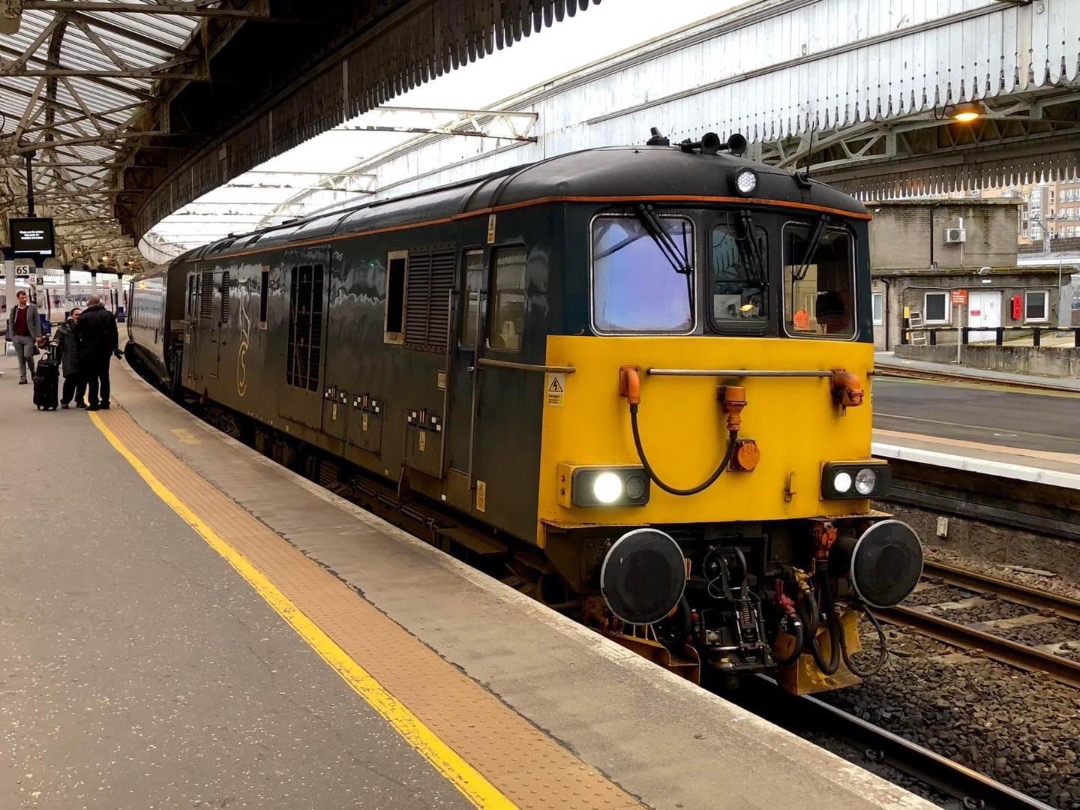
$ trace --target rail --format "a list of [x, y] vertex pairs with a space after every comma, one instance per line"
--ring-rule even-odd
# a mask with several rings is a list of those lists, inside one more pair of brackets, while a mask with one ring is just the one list
[[1026, 332], [1032, 334], [1033, 347], [1041, 347], [1042, 336], [1046, 333], [1064, 333], [1071, 332], [1073, 336], [1073, 347], [1080, 347], [1080, 327], [1011, 326], [993, 327], [953, 327], [944, 326], [940, 327], [924, 327], [912, 328], [908, 327], [901, 330], [901, 345], [911, 345], [911, 335], [916, 333], [925, 334], [928, 338], [929, 345], [934, 346], [938, 345], [937, 338], [939, 333], [954, 335], [959, 331], [961, 345], [971, 345], [970, 340], [971, 333], [988, 333], [993, 332], [995, 337], [994, 346], [1004, 346], [1004, 332]]
[[1042, 611], [1050, 611], [1062, 617], [1080, 623], [1080, 601], [1013, 582], [969, 571], [934, 561], [925, 561], [924, 566], [924, 575], [940, 579], [947, 584], [966, 589], [980, 591], [990, 591], [1011, 602]]
[[756, 676], [762, 687], [738, 701], [752, 711], [786, 728], [794, 726], [827, 735], [865, 751], [868, 758], [887, 765], [961, 802], [963, 806], [988, 810], [1049, 810], [1049, 806], [993, 779], [813, 697], [791, 695], [778, 687], [773, 679], [763, 676]]

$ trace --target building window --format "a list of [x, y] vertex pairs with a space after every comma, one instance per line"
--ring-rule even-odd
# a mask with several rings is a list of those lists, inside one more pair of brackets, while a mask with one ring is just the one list
[[269, 269], [265, 269], [261, 270], [260, 287], [259, 327], [262, 329], [267, 329], [268, 303], [269, 281]]
[[521, 350], [525, 322], [526, 280], [526, 250], [521, 248], [499, 250], [496, 255], [491, 329], [488, 343], [492, 349], [513, 352]]
[[291, 268], [290, 289], [290, 309], [287, 362], [287, 381], [289, 385], [312, 391], [317, 391], [321, 359], [324, 271], [321, 265], [295, 267]]
[[1048, 303], [1049, 293], [1046, 291], [1025, 291], [1025, 322], [1047, 322], [1049, 319], [1049, 310]]
[[873, 326], [884, 326], [884, 293], [876, 292], [872, 294], [872, 302]]
[[926, 292], [924, 298], [924, 323], [929, 324], [945, 324], [949, 323], [949, 293], [945, 292]]
[[403, 344], [404, 336], [405, 282], [406, 271], [408, 262], [408, 251], [398, 251], [388, 254], [385, 294], [384, 343]]

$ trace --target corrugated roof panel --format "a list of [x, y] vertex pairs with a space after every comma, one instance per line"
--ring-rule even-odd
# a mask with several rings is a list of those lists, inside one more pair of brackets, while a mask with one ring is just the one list
[[[35, 182], [54, 194], [43, 193], [39, 213], [57, 213], [59, 233], [63, 236], [63, 212], [81, 211], [102, 217], [100, 246], [114, 254], [121, 244], [116, 241], [119, 232], [111, 213], [107, 171], [94, 171], [94, 164], [111, 162], [129, 141], [112, 137], [111, 132], [134, 121], [138, 107], [151, 97], [156, 78], [122, 74], [164, 69], [188, 43], [201, 18], [185, 14], [145, 14], [113, 12], [25, 10], [17, 32], [0, 38], [0, 56], [17, 67], [0, 87], [0, 133], [12, 133], [31, 105], [28, 126], [18, 144], [8, 143], [8, 150], [36, 149]], [[7, 185], [15, 192], [17, 205], [23, 183], [21, 160], [10, 163]], [[102, 75], [60, 76], [46, 82], [39, 72], [56, 68]], [[90, 192], [100, 198], [54, 195], [61, 190], [79, 194]], [[52, 103], [52, 130], [46, 130], [46, 103]], [[116, 0], [128, 4], [154, 5], [154, 0]]]

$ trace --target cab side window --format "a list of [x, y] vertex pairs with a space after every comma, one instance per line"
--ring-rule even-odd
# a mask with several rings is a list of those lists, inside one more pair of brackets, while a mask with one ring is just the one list
[[462, 318], [459, 329], [460, 343], [463, 348], [476, 349], [480, 329], [481, 307], [481, 294], [485, 264], [483, 250], [466, 251], [464, 258], [465, 280], [462, 313]]
[[522, 248], [500, 249], [495, 253], [495, 268], [491, 323], [488, 342], [491, 349], [498, 351], [517, 352], [521, 349], [525, 323], [526, 275], [526, 250]]

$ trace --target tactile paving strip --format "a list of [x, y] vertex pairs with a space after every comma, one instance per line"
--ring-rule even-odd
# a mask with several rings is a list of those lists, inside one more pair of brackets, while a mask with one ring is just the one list
[[265, 576], [311, 620], [445, 743], [520, 808], [638, 808], [642, 805], [608, 779], [553, 740], [438, 655], [188, 467], [131, 419], [122, 409], [97, 414], [103, 423], [172, 493]]

